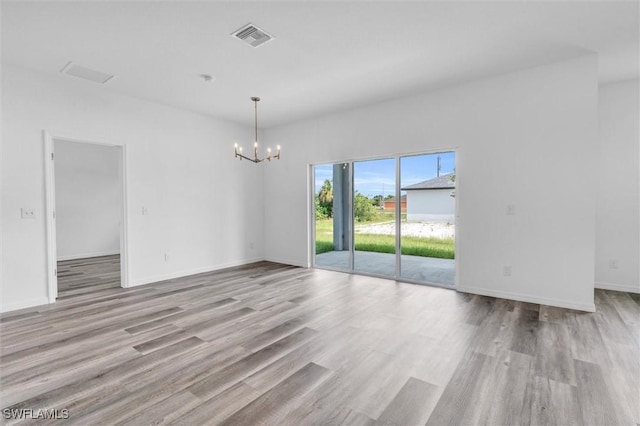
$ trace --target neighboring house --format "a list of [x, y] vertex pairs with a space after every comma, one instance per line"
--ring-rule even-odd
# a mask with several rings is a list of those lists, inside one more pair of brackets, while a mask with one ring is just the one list
[[[396, 201], [395, 197], [392, 198], [384, 200], [383, 207], [384, 211], [394, 211], [396, 207]], [[407, 211], [407, 196], [402, 194], [401, 199], [401, 209], [402, 213]]]
[[447, 174], [406, 187], [400, 188], [407, 193], [407, 221], [430, 221], [455, 223], [455, 199], [452, 195], [455, 188], [455, 182], [452, 180], [453, 174]]

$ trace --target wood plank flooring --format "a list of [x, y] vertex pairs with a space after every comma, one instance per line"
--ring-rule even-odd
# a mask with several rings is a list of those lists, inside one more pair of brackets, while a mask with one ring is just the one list
[[109, 288], [120, 287], [120, 259], [119, 255], [111, 255], [97, 257], [59, 261], [57, 263], [58, 291], [58, 296], [57, 300], [63, 300], [84, 295]]
[[[640, 295], [596, 290], [597, 313], [590, 314], [348, 274], [263, 262], [129, 289], [106, 286], [84, 294], [77, 282], [69, 296], [52, 305], [5, 314], [0, 321], [0, 409], [68, 409], [69, 419], [51, 422], [80, 425], [100, 424], [349, 425], [433, 425], [456, 424], [505, 425], [635, 425], [640, 423], [640, 379], [639, 356]], [[2, 418], [9, 425], [17, 420]]]

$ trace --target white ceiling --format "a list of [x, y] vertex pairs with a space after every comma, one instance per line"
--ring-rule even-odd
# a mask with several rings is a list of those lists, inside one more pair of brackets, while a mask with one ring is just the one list
[[[356, 106], [595, 52], [599, 54], [599, 78], [602, 83], [639, 77], [639, 6], [637, 1], [453, 2], [220, 2], [2, 2], [2, 62], [56, 75], [70, 61], [117, 76], [103, 88], [129, 95], [252, 125], [254, 112], [250, 96], [262, 96], [259, 109], [260, 127], [269, 127]], [[231, 37], [230, 33], [251, 21], [277, 38], [255, 49]], [[198, 75], [215, 75], [215, 83], [205, 83]], [[96, 84], [79, 80], [78, 84]]]

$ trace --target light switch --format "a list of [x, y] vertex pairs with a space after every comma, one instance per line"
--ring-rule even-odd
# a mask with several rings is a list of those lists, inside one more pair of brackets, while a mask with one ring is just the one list
[[35, 219], [36, 217], [36, 212], [35, 208], [21, 208], [21, 218], [24, 219]]
[[515, 215], [516, 213], [516, 205], [514, 204], [508, 204], [506, 210], [506, 214], [509, 215]]

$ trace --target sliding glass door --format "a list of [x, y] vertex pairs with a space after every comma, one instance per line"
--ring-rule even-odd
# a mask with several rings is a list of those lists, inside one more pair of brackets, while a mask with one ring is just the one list
[[455, 154], [451, 152], [400, 157], [400, 181], [401, 197], [405, 202], [405, 210], [400, 228], [400, 245], [402, 255], [400, 261], [400, 277], [405, 280], [440, 284], [447, 286], [454, 286], [455, 260]]
[[351, 168], [349, 163], [339, 163], [337, 164], [319, 165], [314, 167], [315, 243], [315, 265], [333, 269], [349, 271], [352, 263], [351, 190]]
[[396, 277], [396, 227], [395, 196], [396, 166], [394, 158], [376, 160], [353, 162], [354, 185], [353, 196], [354, 237], [354, 271], [390, 277]]
[[453, 286], [455, 281], [455, 243], [456, 193], [455, 152], [438, 153], [321, 165], [313, 166], [315, 251], [314, 265], [318, 267], [400, 279], [405, 281]]

